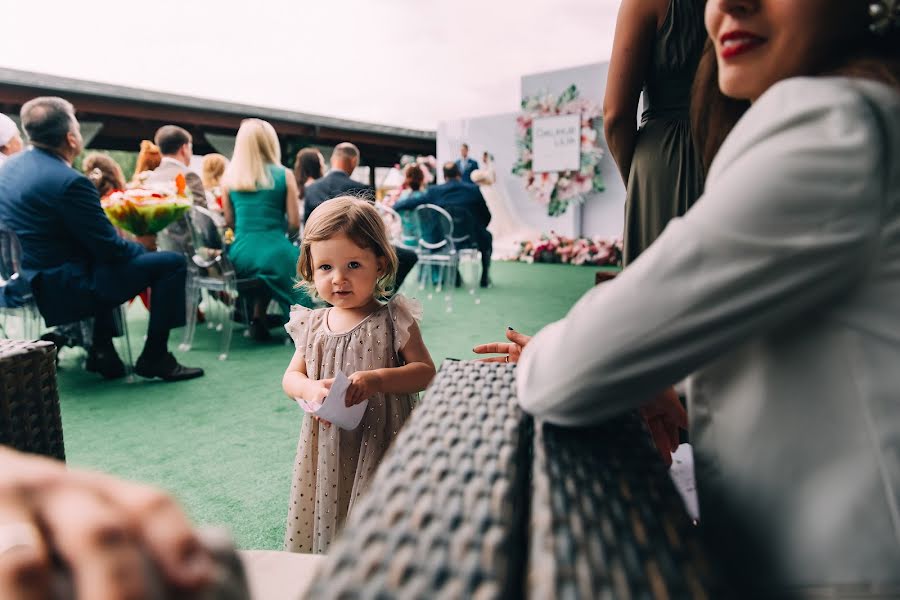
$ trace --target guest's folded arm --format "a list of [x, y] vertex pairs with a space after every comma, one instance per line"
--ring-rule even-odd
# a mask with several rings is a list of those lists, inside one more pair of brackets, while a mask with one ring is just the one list
[[518, 392], [523, 409], [552, 422], [574, 426], [592, 423], [641, 404], [711, 360], [851, 290], [865, 274], [876, 249], [885, 193], [879, 172], [883, 172], [880, 136], [870, 112], [856, 95], [831, 84], [817, 99], [801, 99], [790, 82], [780, 84], [764, 95], [727, 140], [711, 170], [706, 192], [685, 217], [672, 222], [659, 239], [617, 278], [587, 293], [565, 317], [537, 334], [523, 352], [518, 369]]
[[414, 192], [405, 198], [397, 202], [393, 207], [396, 212], [412, 210], [421, 205], [427, 203], [427, 196], [425, 192]]
[[93, 259], [100, 263], [114, 263], [130, 259], [143, 253], [145, 249], [139, 244], [121, 238], [118, 234], [101, 207], [97, 190], [87, 178], [82, 177], [75, 180], [69, 187], [65, 196], [65, 201], [59, 206], [71, 235], [89, 249]]

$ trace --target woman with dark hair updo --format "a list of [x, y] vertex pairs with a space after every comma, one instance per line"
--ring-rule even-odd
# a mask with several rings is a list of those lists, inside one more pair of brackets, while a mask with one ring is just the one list
[[739, 595], [749, 598], [900, 598], [900, 222], [900, 4], [895, 0], [706, 0], [705, 21], [711, 44], [696, 79], [695, 113], [698, 144], [709, 167], [703, 195], [618, 277], [588, 292], [563, 319], [544, 328], [532, 339], [510, 330], [508, 343], [482, 345], [477, 352], [503, 352], [497, 360], [519, 363], [516, 373], [519, 402], [526, 411], [543, 420], [565, 426], [588, 425], [642, 405], [661, 450], [672, 450], [684, 412], [669, 386], [689, 376], [687, 387], [701, 530], [725, 565]]
[[82, 169], [85, 174], [97, 188], [101, 198], [116, 190], [123, 190], [126, 184], [124, 175], [122, 170], [116, 161], [104, 153], [94, 152], [87, 155], [82, 162]]
[[294, 170], [295, 178], [298, 184], [300, 205], [302, 205], [306, 186], [319, 179], [323, 176], [326, 168], [324, 159], [320, 151], [315, 148], [303, 148], [297, 154], [295, 159]]

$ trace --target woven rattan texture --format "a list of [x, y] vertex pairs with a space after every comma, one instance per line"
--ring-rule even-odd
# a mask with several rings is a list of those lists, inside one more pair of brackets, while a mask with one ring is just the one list
[[308, 598], [378, 598], [483, 599], [520, 597], [525, 561], [525, 524], [527, 520], [527, 487], [530, 420], [522, 417], [514, 396], [514, 369], [512, 365], [446, 361], [424, 397], [386, 456], [369, 491], [349, 516], [342, 535], [329, 550], [328, 559], [310, 590]]
[[671, 481], [636, 414], [629, 414], [596, 427], [576, 429], [537, 424], [534, 438], [533, 489], [529, 543], [528, 594], [530, 598], [591, 599], [609, 600], [632, 599], [713, 599], [726, 597], [714, 579], [711, 563]]
[[0, 343], [0, 444], [10, 446], [22, 451], [41, 454], [63, 460], [65, 456], [55, 365], [56, 347], [52, 342], [36, 342], [2, 339]]

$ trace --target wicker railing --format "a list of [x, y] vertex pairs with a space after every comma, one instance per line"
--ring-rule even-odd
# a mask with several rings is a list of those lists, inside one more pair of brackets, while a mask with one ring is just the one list
[[63, 460], [65, 456], [55, 365], [56, 347], [52, 342], [38, 342], [0, 339], [0, 444], [9, 446], [25, 452], [36, 453]]
[[700, 599], [720, 597], [714, 571], [673, 485], [636, 416], [628, 415], [596, 428], [578, 430], [541, 426], [536, 429], [516, 404], [513, 365], [447, 361], [387, 455], [368, 494], [353, 511], [308, 594], [308, 598], [597, 598]]

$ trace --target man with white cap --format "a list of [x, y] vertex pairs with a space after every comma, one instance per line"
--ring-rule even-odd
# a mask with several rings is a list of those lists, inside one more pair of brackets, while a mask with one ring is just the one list
[[23, 143], [17, 126], [14, 121], [4, 114], [0, 113], [0, 166], [2, 166], [9, 157], [19, 152], [23, 149]]

